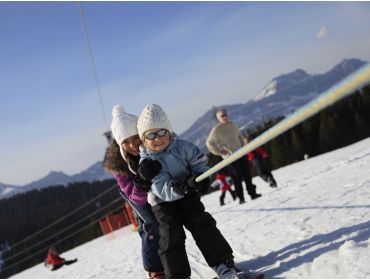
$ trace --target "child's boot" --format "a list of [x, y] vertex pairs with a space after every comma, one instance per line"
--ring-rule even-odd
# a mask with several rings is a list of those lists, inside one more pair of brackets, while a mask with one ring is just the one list
[[262, 196], [262, 195], [258, 193], [254, 193], [250, 195], [251, 199], [253, 200], [258, 198]]
[[149, 272], [149, 275], [150, 279], [166, 279], [164, 272]]
[[277, 187], [277, 183], [276, 182], [272, 176], [269, 176], [267, 179], [269, 184], [271, 188], [276, 188]]
[[237, 270], [235, 267], [235, 265], [232, 257], [225, 260], [225, 261], [218, 265], [214, 267], [212, 267], [213, 269], [216, 273], [219, 279], [238, 279]]
[[234, 201], [235, 201], [237, 197], [235, 191], [231, 190], [231, 194]]

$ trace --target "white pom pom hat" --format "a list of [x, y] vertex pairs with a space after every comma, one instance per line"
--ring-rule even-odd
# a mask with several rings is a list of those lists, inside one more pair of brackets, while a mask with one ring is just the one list
[[158, 105], [156, 104], [148, 104], [143, 110], [139, 117], [137, 126], [139, 135], [142, 141], [144, 141], [144, 134], [147, 130], [155, 128], [159, 128], [157, 129], [163, 128], [167, 130], [171, 133], [172, 133], [172, 128], [168, 117], [164, 110]]
[[126, 161], [126, 152], [122, 148], [122, 144], [121, 146], [122, 141], [130, 137], [138, 134], [137, 124], [138, 120], [137, 116], [127, 113], [124, 109], [122, 105], [115, 105], [112, 110], [112, 117], [113, 117], [111, 125], [111, 130], [114, 138], [118, 145], [119, 145], [121, 154], [124, 160]]

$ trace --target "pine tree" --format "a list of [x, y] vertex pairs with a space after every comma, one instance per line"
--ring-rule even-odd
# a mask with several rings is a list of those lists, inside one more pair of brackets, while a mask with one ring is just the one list
[[305, 154], [305, 147], [302, 134], [301, 132], [302, 128], [298, 126], [298, 127], [293, 128], [291, 131], [291, 145], [292, 155], [293, 161], [298, 161], [303, 159], [303, 155]]

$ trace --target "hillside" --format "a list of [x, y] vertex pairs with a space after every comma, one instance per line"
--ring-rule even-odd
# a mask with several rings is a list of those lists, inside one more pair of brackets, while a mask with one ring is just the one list
[[73, 175], [68, 175], [61, 171], [52, 171], [44, 177], [40, 179], [27, 184], [22, 186], [18, 186], [8, 185], [0, 183], [0, 199], [9, 197], [13, 196], [17, 194], [24, 193], [30, 191], [34, 189], [41, 189], [52, 186], [61, 185], [65, 186], [70, 183], [79, 182], [90, 182], [107, 180], [112, 178], [112, 176], [104, 171], [102, 166], [102, 162], [99, 161], [89, 167], [85, 170]]
[[[368, 169], [370, 165], [370, 137], [350, 146], [281, 168], [273, 172], [279, 185], [278, 189], [271, 189], [259, 178], [252, 179], [263, 196], [257, 200], [241, 205], [229, 200], [227, 205], [221, 208], [218, 201], [219, 193], [213, 193], [202, 198], [207, 210], [214, 216], [220, 229], [232, 246], [238, 265], [244, 268], [265, 273], [268, 278], [370, 278], [370, 268], [368, 264], [370, 257], [370, 207], [368, 199], [370, 195], [370, 178]], [[132, 278], [148, 278], [142, 269], [140, 251], [140, 238], [129, 226], [108, 236], [102, 237], [62, 254], [67, 259], [78, 257], [77, 263], [54, 272], [50, 271], [40, 264], [12, 277], [14, 278], [50, 278]], [[212, 278], [215, 274], [206, 264], [189, 233], [188, 232], [186, 244], [191, 265], [193, 278]]]

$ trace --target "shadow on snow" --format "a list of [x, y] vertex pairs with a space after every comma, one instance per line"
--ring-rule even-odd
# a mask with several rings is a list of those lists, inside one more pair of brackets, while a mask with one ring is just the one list
[[[294, 243], [287, 246], [278, 251], [272, 252], [264, 256], [248, 261], [237, 263], [243, 269], [255, 271], [264, 273], [267, 278], [281, 278], [278, 276], [289, 270], [305, 263], [313, 262], [312, 261], [321, 255], [331, 251], [336, 250], [347, 241], [351, 241], [359, 242], [368, 240], [370, 237], [370, 221], [359, 224], [341, 228], [326, 234], [319, 234], [303, 241]], [[308, 250], [313, 247], [321, 245], [321, 247], [302, 255], [303, 251]], [[264, 267], [268, 267], [273, 265], [278, 262], [280, 263], [279, 267], [263, 270]], [[294, 258], [290, 260], [286, 260], [293, 254], [302, 254]], [[353, 236], [342, 239], [346, 235], [351, 235]]]

